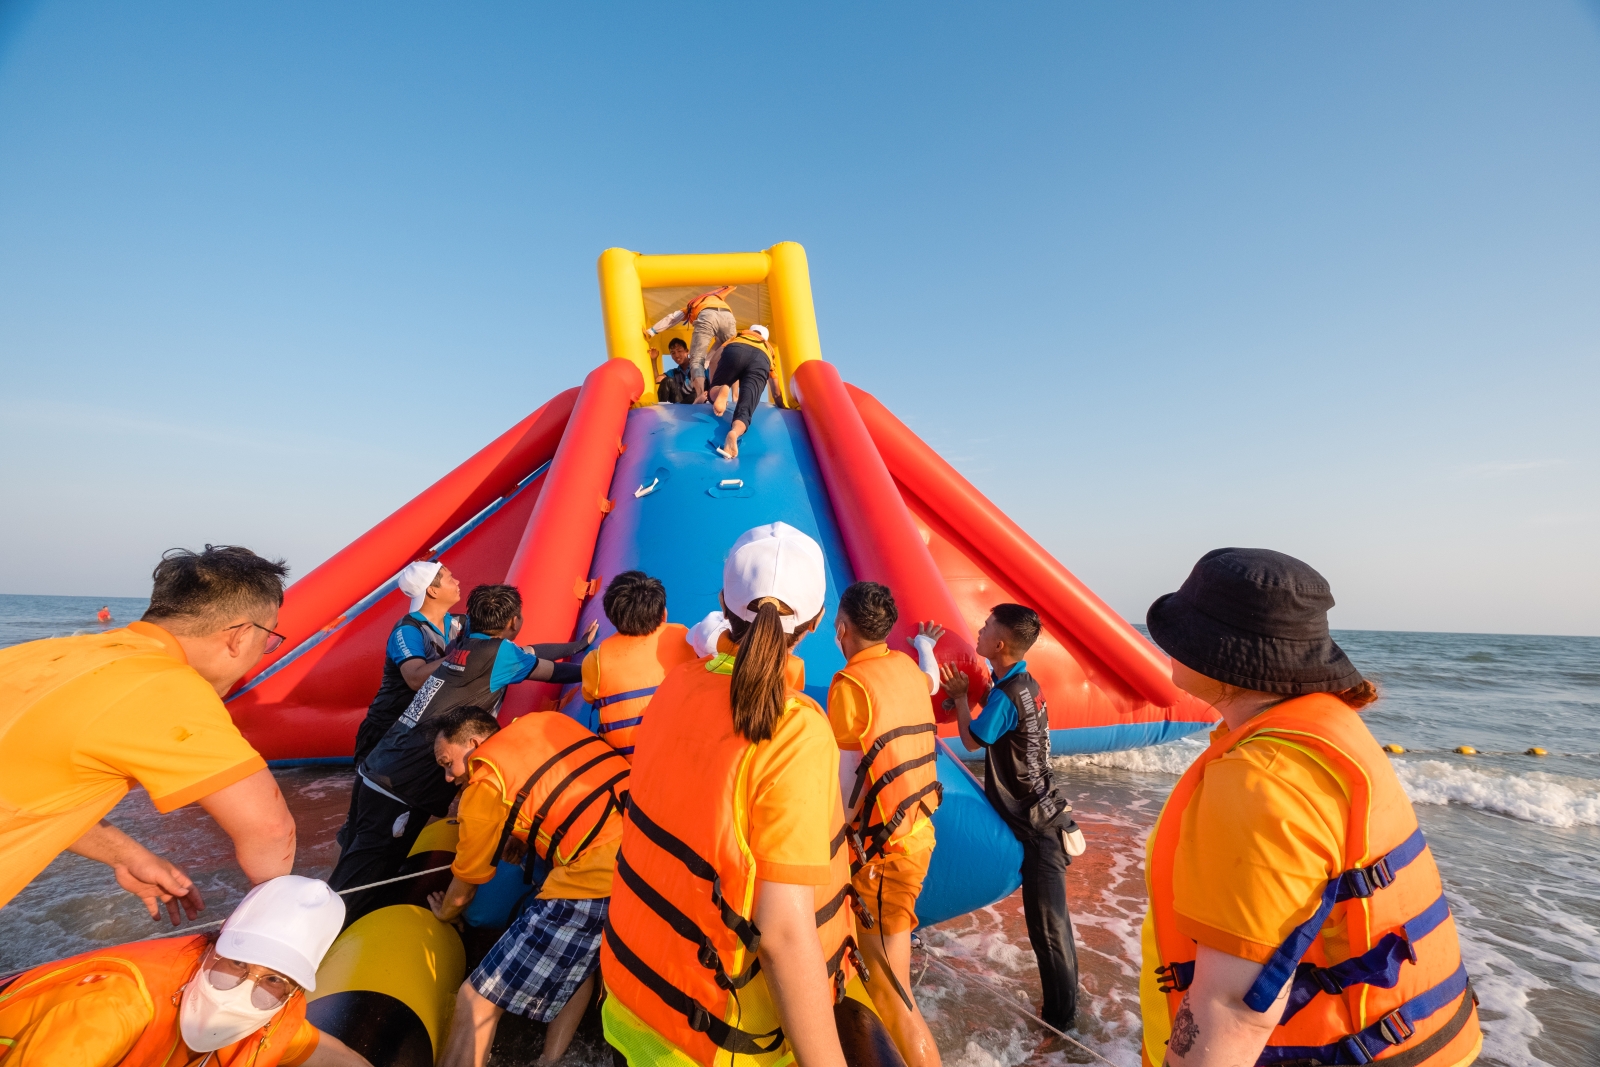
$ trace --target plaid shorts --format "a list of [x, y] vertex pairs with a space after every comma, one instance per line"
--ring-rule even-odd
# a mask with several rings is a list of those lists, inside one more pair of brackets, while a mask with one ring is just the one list
[[535, 899], [495, 944], [469, 979], [479, 994], [502, 1009], [541, 1022], [551, 1022], [587, 978], [595, 972], [609, 897], [589, 899]]

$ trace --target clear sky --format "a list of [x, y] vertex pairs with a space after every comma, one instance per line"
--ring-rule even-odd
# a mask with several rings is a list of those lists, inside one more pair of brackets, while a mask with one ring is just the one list
[[1336, 627], [1600, 634], [1600, 7], [1579, 2], [937, 5], [703, 5], [0, 3], [0, 592], [140, 596], [162, 548], [240, 542], [308, 570], [552, 394], [576, 383], [603, 354], [594, 260], [609, 245], [650, 252], [751, 250], [794, 239], [808, 247], [825, 357], [886, 403], [1109, 602], [1133, 620], [1211, 547], [1270, 546], [1305, 558], [1333, 582]]

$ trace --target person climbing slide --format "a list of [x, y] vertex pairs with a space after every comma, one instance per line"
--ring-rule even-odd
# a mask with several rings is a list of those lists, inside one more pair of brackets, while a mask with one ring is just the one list
[[713, 363], [711, 389], [711, 401], [714, 413], [721, 418], [731, 401], [735, 406], [732, 422], [719, 452], [728, 458], [737, 458], [739, 441], [750, 425], [755, 407], [766, 389], [772, 367], [772, 355], [768, 343], [769, 332], [765, 326], [756, 325], [730, 339]]

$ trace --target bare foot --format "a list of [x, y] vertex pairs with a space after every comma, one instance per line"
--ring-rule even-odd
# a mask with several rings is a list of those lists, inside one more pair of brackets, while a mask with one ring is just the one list
[[726, 436], [722, 452], [730, 458], [736, 458], [738, 455], [738, 444], [739, 436], [731, 432]]
[[720, 386], [712, 390], [712, 407], [715, 415], [720, 417], [725, 413], [730, 397], [731, 390], [726, 386]]

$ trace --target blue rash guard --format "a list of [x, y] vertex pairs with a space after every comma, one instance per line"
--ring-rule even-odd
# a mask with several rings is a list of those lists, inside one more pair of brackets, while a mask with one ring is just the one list
[[970, 725], [971, 734], [986, 745], [993, 745], [1005, 734], [1017, 728], [1020, 720], [1016, 706], [1001, 686], [1028, 669], [1025, 661], [1018, 661], [1003, 676], [995, 677], [991, 674], [991, 685], [981, 713]]

